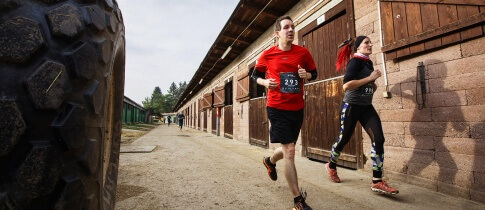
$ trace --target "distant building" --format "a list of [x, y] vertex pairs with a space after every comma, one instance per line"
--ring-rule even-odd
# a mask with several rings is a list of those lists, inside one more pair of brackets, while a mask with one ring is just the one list
[[148, 122], [147, 115], [147, 110], [143, 108], [144, 107], [140, 105], [129, 98], [125, 96], [124, 97], [123, 103], [122, 122], [123, 124], [142, 123], [146, 123]]

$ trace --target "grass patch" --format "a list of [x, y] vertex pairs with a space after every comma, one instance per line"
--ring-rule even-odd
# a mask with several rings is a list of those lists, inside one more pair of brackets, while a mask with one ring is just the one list
[[155, 124], [143, 124], [139, 123], [141, 124], [126, 124], [122, 125], [122, 128], [126, 129], [141, 130], [146, 131], [150, 130], [155, 127], [159, 125]]
[[124, 144], [128, 144], [132, 142], [138, 138], [142, 136], [155, 127], [159, 125], [157, 124], [126, 124], [122, 125], [122, 134], [121, 143]]
[[151, 129], [148, 128], [135, 126], [122, 126], [123, 129], [127, 129], [138, 130], [146, 131]]

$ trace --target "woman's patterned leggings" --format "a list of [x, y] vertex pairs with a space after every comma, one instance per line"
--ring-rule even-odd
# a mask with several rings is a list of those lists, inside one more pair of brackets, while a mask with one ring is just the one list
[[340, 108], [341, 123], [340, 124], [340, 134], [336, 143], [333, 144], [330, 161], [334, 164], [336, 164], [341, 152], [346, 144], [348, 143], [355, 129], [357, 122], [360, 122], [363, 127], [372, 140], [371, 158], [373, 162], [373, 178], [382, 178], [382, 172], [384, 156], [384, 136], [381, 121], [375, 109], [372, 105], [354, 105], [343, 102]]

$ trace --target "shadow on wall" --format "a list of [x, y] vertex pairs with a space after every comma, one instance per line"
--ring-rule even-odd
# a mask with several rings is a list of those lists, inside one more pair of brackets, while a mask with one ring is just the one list
[[[408, 78], [401, 83], [401, 87], [403, 104], [410, 108], [414, 108], [413, 114], [411, 120], [405, 133], [407, 141], [410, 147], [414, 142], [414, 149], [410, 158], [407, 163], [407, 174], [417, 176], [457, 186], [456, 177], [459, 168], [455, 160], [462, 160], [464, 159], [452, 157], [453, 152], [461, 153], [461, 150], [454, 151], [456, 147], [460, 147], [460, 141], [469, 139], [459, 139], [462, 138], [469, 138], [469, 125], [466, 121], [462, 112], [461, 105], [466, 105], [466, 99], [462, 100], [456, 91], [446, 89], [444, 80], [446, 79], [448, 71], [440, 60], [431, 59], [424, 62], [425, 76], [421, 80], [418, 69], [415, 77]], [[437, 184], [437, 190], [442, 192], [450, 190], [439, 189], [446, 185]], [[423, 90], [420, 81], [424, 81], [425, 86]], [[438, 68], [429, 68], [433, 65], [440, 65]], [[467, 179], [473, 182], [473, 176], [469, 176]], [[449, 149], [451, 144], [452, 151]]]
[[472, 137], [477, 143], [474, 150], [474, 154], [476, 155], [473, 166], [473, 176], [474, 178], [471, 189], [480, 192], [478, 193], [471, 193], [471, 199], [485, 204], [485, 120], [481, 120], [481, 122], [476, 123], [470, 127], [472, 135], [473, 133]]

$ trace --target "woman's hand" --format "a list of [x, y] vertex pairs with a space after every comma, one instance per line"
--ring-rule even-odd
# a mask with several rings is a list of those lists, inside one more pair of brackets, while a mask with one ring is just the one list
[[373, 85], [376, 89], [376, 85], [374, 81], [382, 75], [380, 71], [378, 70], [374, 70], [368, 77], [358, 80], [352, 80], [344, 84], [343, 87], [344, 91], [356, 89], [366, 84], [370, 83], [374, 83]]

